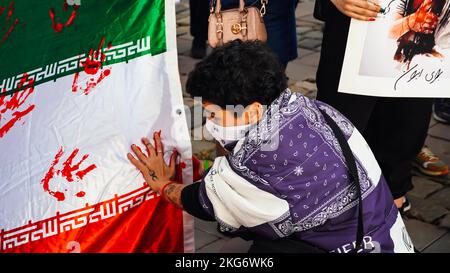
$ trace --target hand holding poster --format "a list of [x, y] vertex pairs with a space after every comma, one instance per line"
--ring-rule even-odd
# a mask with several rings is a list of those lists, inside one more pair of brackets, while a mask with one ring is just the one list
[[351, 23], [344, 62], [339, 88], [339, 92], [375, 96], [400, 97], [450, 97], [450, 0], [379, 0], [379, 5], [384, 9], [374, 22], [365, 22], [352, 19]]
[[193, 252], [192, 219], [151, 190], [138, 171], [126, 158], [132, 143], [140, 143], [141, 137], [148, 136], [159, 130], [165, 145], [163, 154], [167, 161], [175, 148], [181, 156], [178, 161], [184, 168], [180, 176], [184, 183], [191, 183], [191, 151], [189, 133], [184, 114], [177, 62], [174, 0], [86, 0], [76, 1], [54, 0], [0, 0], [0, 32], [0, 75], [0, 209], [0, 252]]

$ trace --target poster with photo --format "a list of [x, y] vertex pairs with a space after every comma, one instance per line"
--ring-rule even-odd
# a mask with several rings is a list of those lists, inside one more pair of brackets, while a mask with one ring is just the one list
[[379, 5], [385, 10], [372, 22], [365, 22], [352, 19], [338, 92], [372, 96], [395, 97], [432, 97], [441, 98], [450, 97], [450, 0], [379, 0]]

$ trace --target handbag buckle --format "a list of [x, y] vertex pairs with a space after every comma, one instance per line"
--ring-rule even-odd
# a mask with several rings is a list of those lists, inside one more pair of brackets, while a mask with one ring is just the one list
[[240, 33], [242, 29], [241, 25], [242, 24], [236, 23], [232, 25], [231, 28], [232, 33], [236, 35]]

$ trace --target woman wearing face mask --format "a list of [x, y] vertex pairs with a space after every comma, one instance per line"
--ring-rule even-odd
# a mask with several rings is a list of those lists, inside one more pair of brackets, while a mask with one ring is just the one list
[[[141, 172], [144, 178], [153, 190], [160, 193], [165, 199], [196, 217], [204, 220], [217, 221], [221, 232], [254, 241], [250, 252], [353, 252], [413, 252], [413, 246], [381, 172], [375, 159], [361, 135], [348, 120], [333, 108], [321, 102], [312, 100], [287, 89], [285, 74], [271, 51], [261, 42], [242, 42], [237, 40], [216, 49], [190, 72], [186, 90], [193, 96], [201, 97], [210, 115], [206, 127], [211, 133], [230, 153], [226, 156], [216, 158], [213, 165], [196, 184], [182, 185], [170, 181], [174, 173], [174, 156], [168, 166], [163, 160], [161, 137], [156, 133], [154, 146], [148, 139], [143, 139], [143, 144], [149, 148], [149, 154], [145, 154], [133, 144], [132, 149], [135, 155], [128, 154], [128, 158]], [[245, 109], [239, 113], [229, 109], [239, 105]], [[359, 183], [353, 183], [354, 174], [359, 177]], [[348, 160], [349, 153], [355, 155], [353, 161]]]

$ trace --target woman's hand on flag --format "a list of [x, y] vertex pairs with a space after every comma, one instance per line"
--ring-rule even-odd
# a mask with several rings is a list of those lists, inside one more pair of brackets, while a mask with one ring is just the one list
[[155, 191], [159, 193], [162, 189], [175, 175], [175, 163], [177, 155], [178, 155], [176, 151], [172, 153], [169, 164], [165, 163], [163, 145], [161, 141], [160, 132], [155, 132], [153, 136], [154, 140], [154, 145], [150, 142], [148, 138], [142, 138], [142, 143], [146, 146], [147, 154], [144, 153], [137, 145], [133, 144], [131, 148], [136, 157], [130, 153], [126, 154], [128, 158], [133, 165], [139, 170], [150, 187]]

